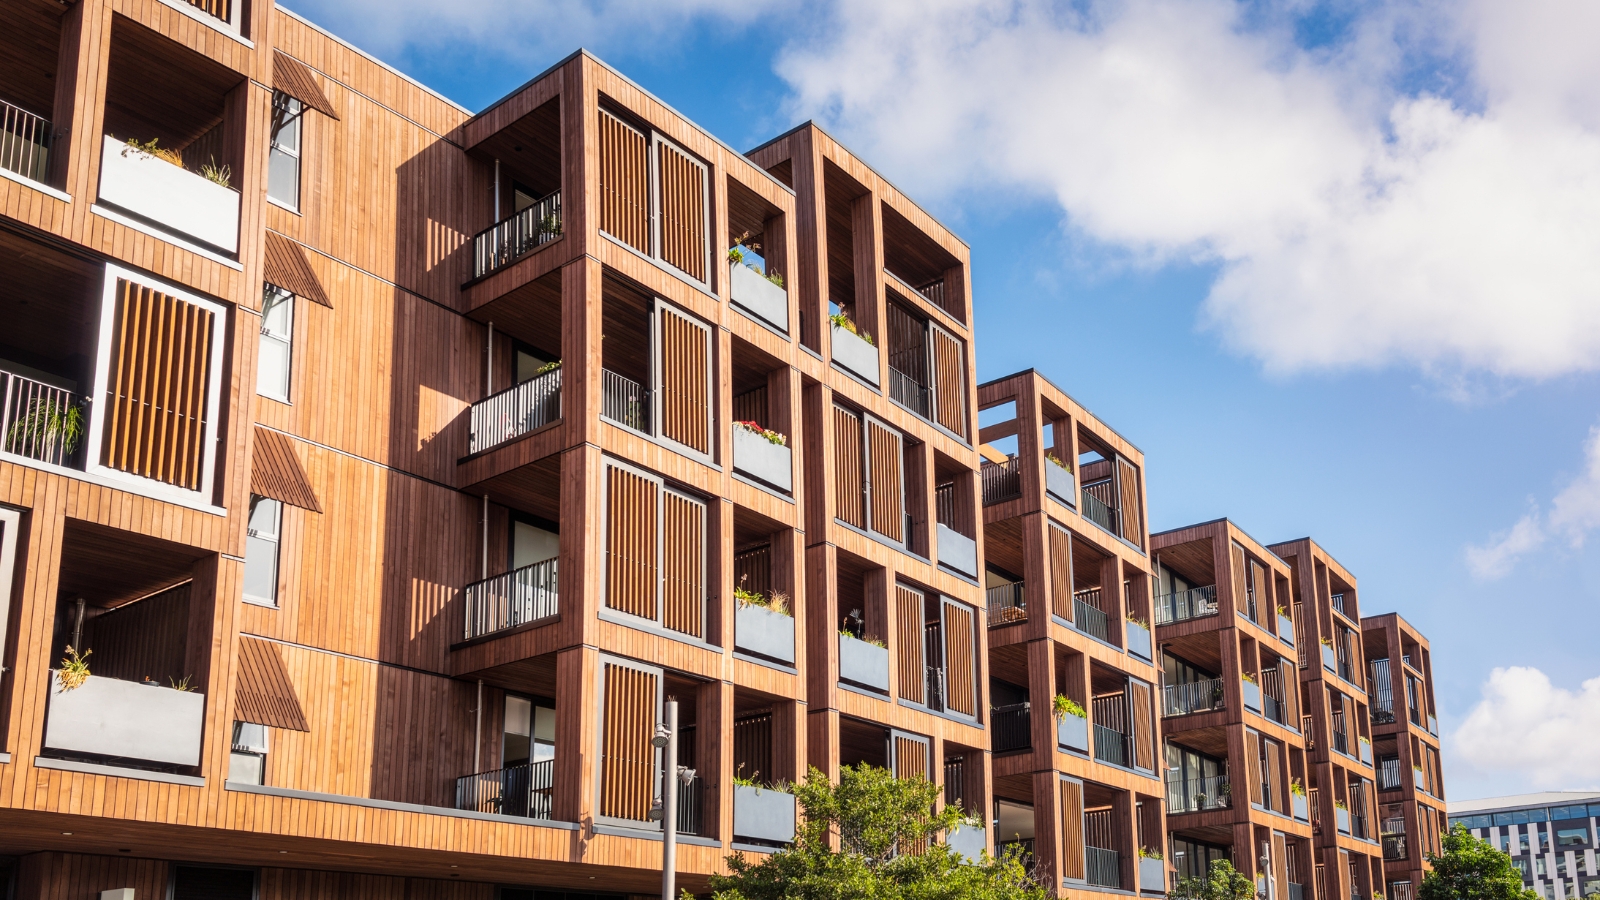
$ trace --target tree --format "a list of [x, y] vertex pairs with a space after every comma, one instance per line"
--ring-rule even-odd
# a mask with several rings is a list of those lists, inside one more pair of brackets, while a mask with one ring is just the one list
[[1200, 877], [1194, 876], [1179, 878], [1169, 896], [1169, 900], [1252, 900], [1257, 894], [1256, 886], [1247, 875], [1237, 870], [1228, 860], [1213, 860], [1206, 876]]
[[754, 863], [738, 855], [727, 857], [729, 875], [711, 875], [710, 884], [716, 900], [967, 900], [1044, 900], [1050, 894], [1033, 882], [1014, 851], [998, 861], [987, 855], [976, 865], [934, 839], [958, 825], [978, 826], [952, 805], [936, 806], [941, 788], [922, 779], [897, 780], [887, 769], [867, 765], [842, 767], [837, 786], [815, 767], [795, 792], [802, 815], [793, 844]]
[[1510, 856], [1471, 834], [1462, 823], [1456, 823], [1441, 839], [1443, 854], [1427, 856], [1434, 869], [1425, 875], [1418, 892], [1419, 900], [1541, 900], [1535, 892], [1524, 887], [1522, 875], [1515, 867]]

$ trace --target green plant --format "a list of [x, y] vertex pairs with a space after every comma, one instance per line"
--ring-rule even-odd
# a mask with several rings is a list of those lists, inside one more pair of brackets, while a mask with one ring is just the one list
[[14, 450], [29, 444], [48, 445], [59, 442], [63, 453], [70, 454], [76, 449], [84, 434], [83, 408], [81, 403], [64, 403], [48, 398], [35, 398], [27, 409], [13, 424], [7, 434], [7, 447]]
[[1419, 900], [1538, 900], [1538, 894], [1524, 886], [1522, 877], [1509, 855], [1495, 848], [1488, 842], [1474, 837], [1463, 824], [1457, 823], [1440, 838], [1442, 854], [1426, 856], [1433, 869], [1425, 874], [1417, 893]]
[[207, 180], [224, 187], [231, 187], [231, 166], [224, 164], [218, 166], [213, 157], [208, 163], [202, 164], [199, 168], [199, 174]]
[[1323, 636], [1320, 640], [1320, 642], [1323, 646], [1331, 648], [1333, 645], [1330, 637]]
[[562, 232], [562, 224], [560, 218], [553, 213], [545, 215], [540, 221], [539, 228], [541, 233], [559, 236]]
[[789, 606], [789, 599], [786, 593], [775, 591], [768, 595], [744, 588], [743, 583], [748, 576], [741, 576], [740, 584], [735, 586], [734, 595], [737, 602], [742, 606], [758, 606], [779, 614], [792, 617], [792, 611]]
[[1162, 850], [1144, 847], [1140, 847], [1138, 851], [1138, 857], [1146, 859], [1163, 860], [1164, 856]]
[[86, 651], [81, 654], [69, 644], [65, 649], [67, 655], [63, 658], [57, 676], [62, 692], [73, 690], [81, 686], [91, 674], [87, 661], [88, 657], [92, 654], [92, 649]]
[[1058, 719], [1068, 715], [1086, 719], [1087, 715], [1083, 707], [1072, 699], [1063, 694], [1056, 694], [1053, 700], [1053, 715]]
[[842, 311], [829, 315], [830, 322], [858, 337], [871, 346], [875, 346], [872, 336], [864, 331], [860, 330], [847, 314]]
[[195, 689], [191, 684], [191, 680], [192, 676], [187, 675], [180, 679], [175, 679], [169, 676], [169, 684], [171, 688], [181, 692], [191, 692]]
[[1335, 799], [1334, 805], [1336, 809], [1348, 812], [1348, 807], [1346, 801]]
[[546, 363], [536, 370], [535, 375], [542, 375], [561, 368], [562, 364], [562, 360], [558, 359]]
[[732, 783], [736, 786], [760, 789], [755, 779], [760, 774], [754, 770], [750, 776], [743, 775], [744, 764], [740, 763], [739, 767], [732, 779]]
[[1067, 463], [1052, 452], [1045, 452], [1045, 460], [1069, 472], [1069, 474], [1071, 470]]
[[785, 283], [782, 274], [777, 272], [771, 272], [764, 276], [769, 282], [780, 288], [785, 288]]
[[1303, 784], [1299, 778], [1292, 778], [1290, 785], [1290, 790], [1291, 794], [1299, 796], [1305, 796], [1305, 790]]
[[1242, 675], [1242, 680], [1256, 686], [1258, 683], [1256, 676], [1252, 673], [1248, 672], [1244, 672]]
[[179, 167], [183, 167], [183, 160], [179, 151], [158, 147], [158, 138], [152, 138], [146, 142], [142, 142], [136, 139], [131, 139], [125, 142], [125, 146], [121, 154], [126, 157], [130, 150], [143, 155], [163, 160]]
[[1127, 621], [1143, 628], [1148, 631], [1150, 626], [1147, 619], [1142, 618], [1133, 613], [1128, 613], [1125, 617]]
[[1286, 619], [1290, 618], [1290, 614], [1288, 608], [1280, 605], [1277, 608], [1278, 615]]
[[1168, 895], [1171, 900], [1253, 900], [1256, 896], [1256, 885], [1250, 877], [1235, 869], [1228, 860], [1213, 860], [1206, 877], [1180, 877]]

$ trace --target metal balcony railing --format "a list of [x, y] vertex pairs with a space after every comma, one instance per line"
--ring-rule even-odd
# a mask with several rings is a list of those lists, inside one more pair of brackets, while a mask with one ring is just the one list
[[602, 369], [602, 416], [628, 428], [648, 434], [650, 430], [651, 414], [651, 392], [638, 383], [612, 371]]
[[1018, 860], [1027, 872], [1033, 872], [1035, 849], [1035, 839], [1021, 839], [998, 841], [996, 845], [997, 858], [1003, 858], [1010, 852], [1016, 852]]
[[554, 760], [545, 760], [459, 777], [456, 782], [456, 809], [546, 820], [552, 818]]
[[43, 184], [48, 177], [50, 152], [53, 134], [51, 123], [47, 119], [0, 100], [0, 168]]
[[1388, 687], [1373, 691], [1369, 695], [1371, 701], [1370, 712], [1370, 719], [1373, 724], [1391, 724], [1395, 721], [1392, 692]]
[[59, 466], [82, 468], [78, 452], [87, 438], [88, 412], [80, 400], [69, 391], [0, 369], [0, 446], [5, 452]]
[[477, 453], [531, 432], [561, 418], [561, 369], [557, 368], [479, 401], [471, 406], [468, 454]]
[[1111, 494], [1114, 488], [1111, 480], [1105, 480], [1085, 485], [1081, 488], [1082, 503], [1081, 508], [1083, 516], [1106, 530], [1115, 534], [1120, 533], [1117, 511], [1113, 508]]
[[1197, 618], [1217, 615], [1216, 585], [1208, 585], [1170, 594], [1159, 595], [1155, 602], [1155, 625], [1171, 624]]
[[474, 277], [479, 277], [506, 265], [524, 254], [559, 237], [562, 232], [562, 211], [560, 191], [556, 191], [479, 233], [474, 240]]
[[930, 417], [930, 390], [911, 376], [904, 373], [891, 364], [889, 368], [889, 385], [891, 398], [926, 420]]
[[469, 585], [464, 589], [467, 620], [464, 639], [470, 639], [554, 616], [559, 612], [559, 599], [557, 558], [550, 558]]
[[1025, 585], [1021, 582], [1015, 582], [986, 588], [986, 601], [988, 612], [988, 626], [993, 627], [1026, 621], [1027, 615], [1024, 589]]
[[1102, 887], [1121, 888], [1120, 855], [1114, 850], [1090, 846], [1085, 846], [1087, 878], [1089, 884]]
[[1262, 695], [1263, 713], [1266, 718], [1287, 725], [1287, 715], [1285, 702], [1263, 691]]
[[1334, 609], [1341, 614], [1346, 614], [1345, 605], [1344, 601], [1345, 597], [1343, 592], [1331, 594], [1331, 603]]
[[1225, 709], [1225, 690], [1223, 678], [1214, 678], [1185, 683], [1164, 685], [1163, 690], [1163, 715], [1168, 717], [1188, 715], [1193, 713]]
[[1300, 884], [1288, 882], [1288, 900], [1304, 900], [1304, 886]]
[[1074, 594], [1074, 622], [1078, 630], [1104, 641], [1110, 642], [1109, 616], [1104, 612], [1084, 600], [1085, 596], [1092, 594], [1094, 600], [1098, 601], [1100, 591], [1094, 590]]
[[1390, 882], [1388, 896], [1389, 900], [1415, 900], [1415, 893], [1413, 889], [1414, 885], [1409, 881]]
[[984, 505], [992, 505], [1021, 496], [1020, 481], [1020, 463], [1018, 457], [1010, 457], [1005, 463], [997, 463], [986, 460], [981, 464], [982, 497]]
[[1029, 702], [991, 708], [990, 725], [993, 736], [992, 752], [999, 753], [1028, 749], [1031, 745], [1031, 711]]
[[1184, 813], [1229, 808], [1231, 801], [1231, 788], [1227, 774], [1209, 777], [1184, 779], [1169, 776], [1166, 781], [1168, 813]]
[[927, 708], [941, 711], [945, 709], [946, 687], [946, 669], [941, 666], [925, 666], [926, 684]]
[[1096, 723], [1093, 728], [1096, 761], [1127, 767], [1130, 763], [1130, 755], [1128, 751], [1129, 736], [1119, 731]]
[[1402, 771], [1399, 757], [1380, 757], [1377, 762], [1377, 781], [1379, 790], [1398, 790], [1402, 788]]
[[678, 781], [678, 799], [677, 804], [678, 830], [680, 834], [701, 835], [704, 816], [704, 807], [705, 783], [703, 779], [697, 778], [686, 785]]
[[1309, 715], [1303, 715], [1301, 718], [1301, 732], [1306, 742], [1306, 750], [1315, 750], [1315, 744], [1313, 727], [1314, 723], [1313, 717]]

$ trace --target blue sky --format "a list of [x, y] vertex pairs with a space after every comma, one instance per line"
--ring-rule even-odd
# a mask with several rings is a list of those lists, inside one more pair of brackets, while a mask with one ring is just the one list
[[1600, 22], [1594, 3], [1531, 1], [1525, 4], [1091, 0], [1059, 5], [971, 0], [837, 7], [707, 1], [571, 3], [299, 0], [291, 8], [474, 110], [583, 45], [730, 144], [746, 148], [813, 116], [971, 244], [981, 379], [1035, 366], [1146, 451], [1152, 523], [1158, 530], [1227, 515], [1263, 542], [1312, 535], [1359, 577], [1364, 612], [1398, 610], [1432, 639], [1451, 797], [1600, 786], [1600, 664], [1589, 643], [1600, 631], [1600, 557], [1591, 538], [1600, 518], [1600, 272], [1600, 65], [1593, 58]]

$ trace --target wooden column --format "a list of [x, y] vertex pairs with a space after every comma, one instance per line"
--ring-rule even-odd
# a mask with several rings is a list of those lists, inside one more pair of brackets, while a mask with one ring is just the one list
[[1057, 680], [1054, 642], [1047, 638], [1031, 641], [1026, 645], [1030, 703], [1030, 745], [1032, 749], [1032, 767], [1034, 771], [1049, 771], [1054, 769], [1057, 742], [1056, 723], [1053, 713], [1053, 699]]
[[808, 741], [806, 707], [802, 702], [790, 700], [775, 701], [772, 707], [772, 778], [779, 780], [785, 780], [798, 784], [804, 780], [808, 767], [807, 745]]
[[731, 835], [732, 821], [731, 793], [723, 788], [733, 782], [733, 731], [732, 727], [733, 685], [729, 682], [715, 681], [701, 684], [696, 692], [696, 753], [693, 762], [680, 761], [680, 765], [691, 765], [696, 769], [698, 778], [704, 782], [702, 828], [709, 833], [702, 833], [703, 837], [726, 837]]
[[52, 147], [52, 183], [75, 198], [72, 214], [77, 228], [83, 227], [96, 194], [104, 117], [105, 92], [109, 60], [112, 12], [105, 0], [82, 0], [64, 12], [56, 78], [56, 90], [52, 126], [57, 136]]
[[[598, 748], [600, 663], [598, 650], [592, 647], [576, 647], [557, 654], [557, 690], [555, 772], [551, 813], [556, 821], [583, 822], [592, 819], [597, 772]], [[561, 698], [571, 698], [562, 703]]]

